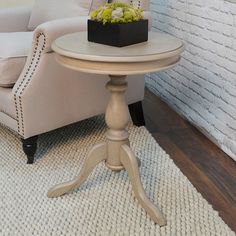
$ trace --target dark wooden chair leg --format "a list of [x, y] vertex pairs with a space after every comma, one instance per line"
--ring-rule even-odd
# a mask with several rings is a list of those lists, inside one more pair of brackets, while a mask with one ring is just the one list
[[129, 106], [129, 111], [134, 125], [139, 126], [145, 126], [145, 121], [143, 112], [142, 103], [141, 101], [134, 103], [129, 105], [128, 108]]
[[34, 160], [34, 156], [36, 152], [37, 148], [37, 142], [38, 136], [33, 136], [35, 137], [31, 137], [26, 139], [22, 139], [22, 144], [23, 150], [27, 157], [27, 164], [33, 164]]

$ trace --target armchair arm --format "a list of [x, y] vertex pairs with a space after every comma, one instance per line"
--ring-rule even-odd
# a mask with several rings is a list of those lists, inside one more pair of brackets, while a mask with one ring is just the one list
[[27, 31], [28, 24], [31, 12], [31, 7], [16, 7], [14, 8], [1, 8], [0, 11], [0, 32], [14, 32]]
[[[74, 17], [76, 18], [71, 18], [52, 21], [44, 23], [37, 27], [34, 32], [34, 37], [31, 50], [27, 58], [27, 60], [23, 70], [12, 90], [15, 104], [16, 108], [16, 112], [18, 128], [18, 133], [23, 137], [25, 137], [25, 131], [23, 113], [25, 97], [28, 91], [33, 91], [28, 87], [35, 86], [40, 86], [39, 78], [43, 78], [44, 69], [42, 69], [48, 62], [48, 58], [54, 56], [50, 53], [51, 51], [51, 45], [53, 41], [57, 38], [66, 34], [75, 32], [80, 31], [85, 31], [87, 27], [87, 17]], [[34, 83], [31, 82], [34, 80]], [[52, 63], [52, 61], [49, 62]], [[45, 84], [42, 85], [45, 86]]]
[[38, 40], [39, 35], [44, 35], [45, 39], [44, 44], [44, 53], [50, 52], [52, 51], [51, 46], [52, 42], [57, 38], [66, 34], [82, 31], [86, 31], [87, 27], [87, 24], [88, 16], [82, 16], [80, 17], [76, 17], [64, 19], [60, 19], [47, 22], [40, 25], [35, 29], [34, 36], [34, 40]]

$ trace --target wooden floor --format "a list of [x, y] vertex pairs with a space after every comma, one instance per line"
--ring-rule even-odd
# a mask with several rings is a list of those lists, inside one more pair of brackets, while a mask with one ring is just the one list
[[145, 98], [143, 104], [145, 119], [147, 128], [152, 134], [156, 140], [166, 151], [185, 175], [208, 202], [212, 205], [214, 209], [218, 211], [223, 220], [230, 226], [232, 230], [236, 231], [236, 162], [235, 162], [188, 122], [183, 119], [166, 104], [150, 91], [146, 90]]

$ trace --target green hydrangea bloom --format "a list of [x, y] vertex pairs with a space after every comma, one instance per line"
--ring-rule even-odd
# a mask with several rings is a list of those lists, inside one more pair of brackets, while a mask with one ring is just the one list
[[[143, 18], [142, 13], [142, 11], [137, 8], [133, 5], [131, 3], [131, 5], [121, 2], [118, 2], [114, 3], [110, 3], [97, 9], [90, 14], [91, 19], [94, 20], [103, 22], [103, 24], [108, 23], [127, 23], [135, 21], [137, 21]], [[120, 7], [123, 11], [123, 15], [121, 12], [121, 14], [117, 14], [117, 10], [120, 13]], [[112, 12], [117, 9], [113, 15]]]
[[102, 14], [102, 19], [103, 23], [111, 22], [112, 18], [112, 9], [110, 8], [108, 8], [104, 10]]
[[125, 22], [132, 22], [134, 17], [131, 11], [127, 10], [124, 11], [124, 16]]

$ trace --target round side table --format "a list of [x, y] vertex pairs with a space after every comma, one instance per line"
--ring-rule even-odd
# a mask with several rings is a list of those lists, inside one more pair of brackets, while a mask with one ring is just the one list
[[57, 61], [64, 66], [71, 69], [83, 72], [109, 75], [110, 80], [105, 87], [112, 93], [107, 108], [105, 118], [108, 129], [106, 135], [106, 142], [100, 143], [94, 146], [90, 151], [85, 161], [80, 174], [71, 181], [54, 186], [48, 192], [48, 197], [57, 197], [69, 192], [79, 187], [87, 178], [92, 171], [101, 161], [105, 161], [108, 168], [115, 171], [119, 171], [123, 169], [127, 170], [128, 174], [130, 178], [134, 193], [139, 202], [149, 215], [153, 221], [161, 226], [165, 225], [166, 221], [159, 209], [149, 200], [143, 188], [140, 178], [138, 161], [131, 149], [129, 143], [129, 135], [126, 129], [130, 117], [124, 94], [127, 88], [126, 76], [133, 74], [143, 74], [151, 72], [155, 72], [171, 68], [179, 62], [180, 56], [184, 49], [183, 43], [178, 39], [163, 33], [150, 32], [148, 42], [133, 45], [125, 47], [119, 48], [93, 43], [87, 41], [87, 32], [82, 32], [62, 36], [53, 43], [52, 47], [56, 54]]

